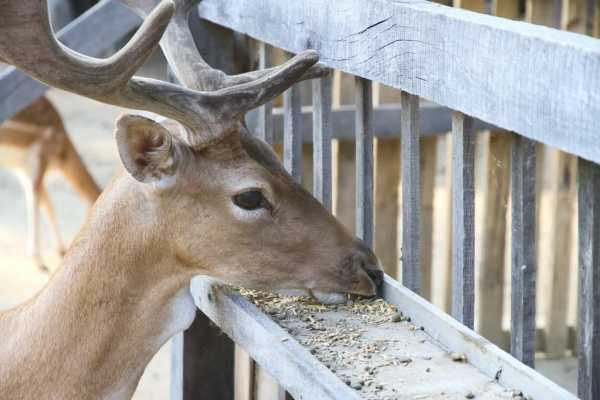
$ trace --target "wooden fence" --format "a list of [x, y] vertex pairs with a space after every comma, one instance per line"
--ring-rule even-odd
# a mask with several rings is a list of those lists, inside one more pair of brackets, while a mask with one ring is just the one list
[[[403, 288], [388, 276], [381, 295], [413, 315], [416, 321], [448, 348], [464, 352], [475, 366], [492, 378], [502, 369], [501, 382], [541, 398], [571, 398], [568, 394], [524, 365], [533, 365], [536, 341], [536, 194], [539, 190], [540, 170], [536, 171], [536, 141], [577, 156], [579, 305], [578, 320], [579, 398], [600, 399], [600, 335], [600, 270], [599, 261], [600, 149], [600, 41], [589, 37], [462, 10], [420, 0], [398, 2], [390, 0], [323, 2], [305, 0], [282, 2], [275, 0], [203, 0], [198, 11], [202, 18], [259, 40], [259, 62], [266, 67], [271, 46], [295, 53], [309, 47], [319, 50], [323, 64], [350, 75], [337, 74], [312, 82], [312, 107], [303, 109], [300, 84], [286, 92], [282, 111], [267, 106], [249, 117], [249, 125], [268, 142], [283, 142], [283, 163], [298, 181], [302, 177], [303, 139], [313, 143], [313, 194], [340, 217], [336, 196], [348, 196], [341, 184], [350, 180], [355, 197], [355, 234], [377, 248], [395, 246], [395, 233], [390, 244], [377, 237], [375, 208], [393, 216], [397, 204], [386, 210], [381, 198], [402, 199], [401, 276]], [[292, 342], [269, 340], [285, 334], [242, 298], [201, 278], [194, 280], [193, 294], [201, 312], [190, 330], [174, 339], [172, 397], [224, 399], [239, 398], [282, 398], [286, 391], [272, 382], [271, 375], [296, 398], [353, 398], [357, 396], [306, 351]], [[475, 131], [492, 128], [489, 151], [508, 173], [497, 193], [510, 193], [511, 352], [522, 364], [469, 330], [475, 322]], [[452, 131], [451, 235], [452, 287], [450, 291], [453, 320], [414, 293], [432, 293], [431, 269], [421, 267], [432, 262], [422, 248], [431, 249], [431, 209], [425, 200], [433, 187], [431, 160], [433, 146], [423, 146], [427, 134], [442, 133]], [[98, 56], [139, 23], [130, 12], [103, 0], [58, 36], [75, 50]], [[37, 98], [46, 88], [12, 68], [0, 74], [0, 121], [8, 118]], [[230, 32], [197, 21], [206, 49], [232, 49]], [[380, 84], [401, 91], [400, 104], [374, 107], [384, 90]], [[342, 81], [355, 75], [354, 106], [341, 106]], [[498, 222], [503, 219], [501, 197], [487, 201], [485, 213]], [[587, 4], [586, 31], [591, 34], [598, 24], [597, 3]], [[401, 162], [401, 173], [384, 169], [374, 154]], [[502, 2], [477, 4], [485, 11], [503, 13]], [[373, 150], [374, 135], [380, 143], [400, 133], [400, 140]], [[385, 182], [401, 183], [401, 195], [385, 187]], [[351, 157], [341, 139], [352, 139], [355, 156]], [[209, 322], [209, 318], [240, 346], [234, 356], [234, 343]], [[530, 21], [537, 19], [529, 0], [526, 9]], [[498, 279], [497, 271], [486, 271], [487, 279]], [[559, 172], [572, 165], [562, 159]], [[499, 223], [493, 226], [503, 233], [507, 225]], [[253, 364], [247, 353], [265, 369]], [[487, 247], [505, 248], [486, 242]]]

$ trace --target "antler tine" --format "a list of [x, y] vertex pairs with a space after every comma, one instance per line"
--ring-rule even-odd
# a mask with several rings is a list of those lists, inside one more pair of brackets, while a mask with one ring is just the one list
[[97, 59], [85, 56], [70, 50], [55, 39], [49, 22], [47, 2], [38, 0], [5, 1], [0, 11], [0, 58], [20, 68], [33, 77], [52, 86], [71, 91], [88, 97], [99, 98], [125, 84], [152, 52], [158, 43], [173, 14], [173, 3], [169, 0], [164, 0], [150, 15], [129, 43], [113, 56], [106, 59]]
[[110, 104], [131, 108], [150, 111], [176, 120], [194, 131], [207, 131], [206, 139], [194, 138], [190, 145], [198, 145], [222, 133], [220, 129], [206, 129], [210, 124], [214, 125], [219, 113], [219, 104], [212, 102], [210, 97], [202, 93], [159, 81], [132, 76], [157, 46], [174, 12], [174, 4], [169, 0], [164, 0], [152, 10], [138, 31], [125, 47], [108, 59], [96, 59], [78, 53], [67, 48], [57, 41], [53, 34], [48, 17], [47, 1], [43, 0], [21, 0], [5, 2], [0, 9], [0, 58], [24, 71], [33, 77], [47, 84]]
[[[189, 26], [189, 16], [194, 6], [199, 3], [199, 0], [174, 0], [176, 4], [175, 16], [166, 31], [160, 44], [174, 74], [182, 84], [191, 89], [206, 91], [222, 89], [252, 82], [275, 73], [281, 67], [275, 67], [229, 76], [223, 72], [208, 65], [197, 50]], [[151, 10], [158, 0], [119, 0], [143, 17]], [[300, 81], [324, 76], [330, 73], [330, 69], [322, 65], [314, 65], [294, 81]], [[247, 90], [247, 88], [240, 88], [240, 90]]]

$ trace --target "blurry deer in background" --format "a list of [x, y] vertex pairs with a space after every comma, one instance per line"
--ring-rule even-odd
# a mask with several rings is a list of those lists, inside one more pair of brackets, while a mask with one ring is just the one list
[[91, 205], [96, 201], [101, 191], [82, 161], [65, 130], [61, 117], [55, 108], [45, 97], [42, 97], [10, 119], [0, 124], [0, 167], [9, 169], [17, 173], [24, 189], [27, 204], [28, 222], [28, 252], [40, 269], [47, 270], [41, 258], [40, 245], [40, 207], [44, 208], [50, 227], [54, 235], [58, 253], [64, 255], [65, 249], [52, 203], [44, 182], [47, 171], [58, 170], [69, 181], [79, 195]]
[[[6, 0], [0, 8], [0, 58], [48, 84], [114, 105], [150, 111], [172, 120], [162, 121], [127, 114], [118, 119], [115, 136], [124, 171], [117, 175], [96, 202], [87, 221], [66, 254], [61, 265], [41, 292], [28, 302], [0, 314], [0, 399], [130, 399], [148, 362], [168, 339], [190, 326], [197, 312], [189, 289], [191, 277], [204, 274], [230, 284], [260, 289], [303, 291], [325, 301], [344, 301], [346, 293], [373, 296], [383, 275], [373, 252], [355, 237], [286, 172], [269, 145], [249, 134], [244, 123], [245, 113], [275, 98], [299, 80], [321, 76], [328, 71], [314, 64], [319, 60], [315, 51], [304, 51], [279, 67], [232, 76], [211, 68], [198, 53], [188, 27], [188, 15], [196, 1], [162, 1], [124, 1], [147, 18], [129, 43], [109, 59], [100, 60], [82, 56], [57, 42], [49, 26], [46, 2], [41, 0]], [[182, 86], [132, 76], [162, 39], [163, 50]]]

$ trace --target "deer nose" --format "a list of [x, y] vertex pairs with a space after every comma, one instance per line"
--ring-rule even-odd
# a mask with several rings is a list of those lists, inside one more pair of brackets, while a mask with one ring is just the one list
[[367, 246], [361, 241], [358, 241], [357, 255], [358, 255], [355, 259], [355, 263], [358, 263], [361, 269], [366, 273], [369, 278], [374, 284], [376, 289], [379, 289], [383, 283], [384, 277], [384, 273], [380, 265], [376, 256], [371, 249]]
[[367, 273], [367, 274], [371, 280], [372, 280], [378, 290], [383, 284], [384, 278], [384, 273], [380, 266], [378, 265], [369, 265], [364, 268]]

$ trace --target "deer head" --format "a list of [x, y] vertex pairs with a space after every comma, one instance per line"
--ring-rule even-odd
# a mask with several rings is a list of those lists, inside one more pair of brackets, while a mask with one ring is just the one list
[[[160, 228], [165, 251], [172, 252], [176, 260], [188, 271], [210, 275], [229, 283], [255, 288], [282, 290], [294, 289], [306, 291], [326, 300], [328, 294], [349, 293], [372, 296], [375, 292], [374, 280], [382, 278], [376, 258], [368, 247], [348, 233], [337, 220], [306, 191], [292, 180], [268, 145], [250, 135], [244, 124], [244, 113], [273, 99], [297, 81], [323, 75], [327, 70], [317, 65], [318, 57], [315, 51], [304, 51], [279, 67], [230, 76], [208, 66], [196, 50], [188, 25], [188, 14], [196, 0], [175, 1], [133, 0], [123, 1], [145, 17], [143, 25], [125, 47], [108, 59], [93, 59], [66, 48], [55, 39], [49, 24], [46, 1], [38, 0], [6, 1], [0, 12], [0, 59], [19, 68], [44, 83], [110, 104], [152, 112], [166, 118], [161, 121], [140, 116], [124, 115], [116, 123], [115, 135], [120, 157], [127, 173], [118, 179], [125, 182], [129, 191], [143, 194], [144, 201], [151, 203], [152, 213], [144, 223]], [[158, 45], [159, 41], [182, 86], [133, 76], [138, 68]]]

